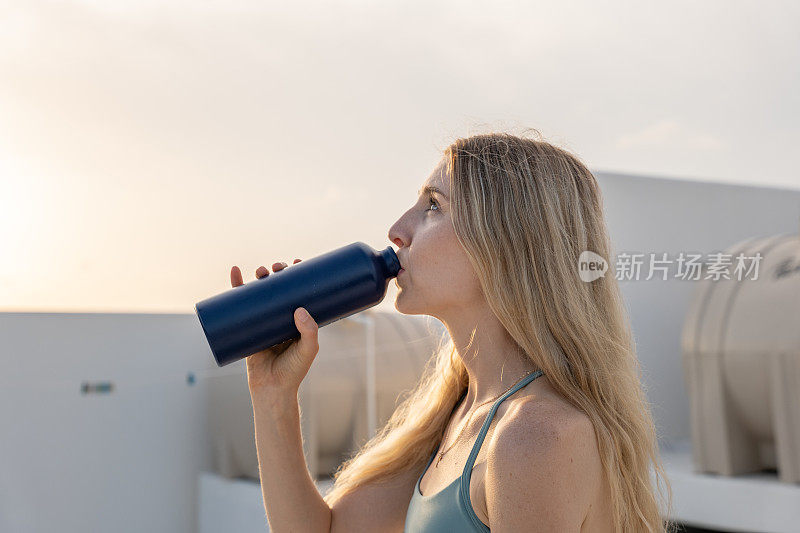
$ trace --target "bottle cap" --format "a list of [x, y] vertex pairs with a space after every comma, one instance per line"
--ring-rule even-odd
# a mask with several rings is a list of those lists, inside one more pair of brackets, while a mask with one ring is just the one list
[[384, 267], [385, 268], [387, 277], [396, 277], [398, 274], [401, 267], [399, 260], [393, 248], [390, 246], [379, 253]]

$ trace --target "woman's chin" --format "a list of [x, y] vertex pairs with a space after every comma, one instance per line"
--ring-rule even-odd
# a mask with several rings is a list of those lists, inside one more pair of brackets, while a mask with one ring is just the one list
[[394, 300], [394, 308], [401, 312], [404, 312], [404, 307], [408, 306], [403, 303], [406, 299], [404, 295], [405, 290], [398, 285], [398, 290], [395, 295]]

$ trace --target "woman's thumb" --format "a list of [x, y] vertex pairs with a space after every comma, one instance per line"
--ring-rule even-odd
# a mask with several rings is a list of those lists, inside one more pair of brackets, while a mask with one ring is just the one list
[[304, 307], [300, 307], [295, 310], [295, 320], [296, 326], [301, 333], [301, 337], [297, 347], [303, 360], [309, 364], [316, 355], [319, 349], [318, 336], [318, 326], [316, 322]]

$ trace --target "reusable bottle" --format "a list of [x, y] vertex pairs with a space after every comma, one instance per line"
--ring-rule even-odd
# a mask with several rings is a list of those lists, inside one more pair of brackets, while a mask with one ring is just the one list
[[379, 251], [362, 242], [356, 242], [321, 255], [297, 263], [196, 303], [195, 309], [217, 365], [221, 367], [291, 339], [300, 339], [300, 333], [294, 323], [294, 311], [299, 307], [304, 307], [321, 327], [376, 305], [384, 298], [389, 281], [397, 275], [401, 267], [398, 257], [391, 246]]

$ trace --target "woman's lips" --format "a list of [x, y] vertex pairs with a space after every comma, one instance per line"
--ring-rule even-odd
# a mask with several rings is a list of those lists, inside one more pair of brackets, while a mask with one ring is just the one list
[[405, 269], [401, 268], [398, 272], [398, 277], [401, 273], [405, 272]]

